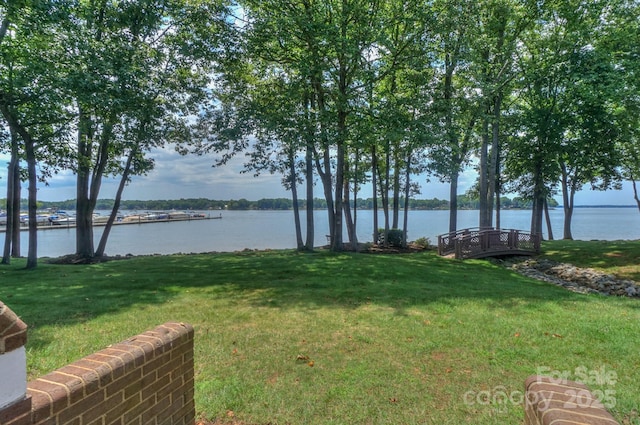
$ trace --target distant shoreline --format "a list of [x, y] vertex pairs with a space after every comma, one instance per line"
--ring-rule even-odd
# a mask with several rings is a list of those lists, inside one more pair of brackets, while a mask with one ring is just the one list
[[[634, 205], [576, 205], [578, 206], [574, 206], [574, 208], [638, 208], [638, 206]], [[563, 205], [559, 205], [559, 206], [555, 208], [563, 208]]]

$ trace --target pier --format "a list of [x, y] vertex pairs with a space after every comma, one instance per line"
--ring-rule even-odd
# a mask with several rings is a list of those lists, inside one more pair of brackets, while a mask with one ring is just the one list
[[[208, 215], [204, 216], [194, 216], [171, 218], [147, 219], [141, 216], [134, 219], [114, 221], [113, 226], [130, 225], [138, 225], [156, 223], [183, 222], [186, 221], [198, 221], [218, 219], [222, 219], [222, 215], [220, 214], [217, 216]], [[51, 222], [43, 223], [38, 223], [38, 231], [43, 230], [70, 229], [76, 227], [75, 222], [68, 221], [61, 224], [55, 224]], [[93, 226], [95, 227], [106, 226], [107, 223], [104, 219], [99, 221], [94, 221]], [[28, 231], [28, 224], [22, 224], [21, 222], [20, 231]], [[0, 226], [0, 233], [6, 232], [6, 226]]]

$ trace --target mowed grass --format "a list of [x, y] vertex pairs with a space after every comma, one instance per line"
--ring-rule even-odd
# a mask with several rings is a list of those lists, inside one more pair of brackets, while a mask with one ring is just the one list
[[640, 384], [640, 300], [576, 294], [522, 276], [485, 261], [459, 261], [441, 258], [432, 252], [402, 255], [334, 254], [323, 252], [302, 255], [288, 250], [201, 255], [144, 257], [84, 266], [41, 264], [35, 272], [22, 270], [23, 262], [1, 268], [0, 298], [29, 324], [28, 367], [31, 379], [166, 321], [188, 322], [195, 326], [196, 407], [199, 416], [222, 423], [263, 424], [510, 424], [523, 423], [522, 397], [524, 378], [539, 371], [566, 375], [570, 379], [587, 376], [592, 389], [605, 394], [613, 414], [622, 424], [639, 424]]
[[570, 241], [563, 240], [543, 243], [543, 256], [560, 262], [571, 263], [580, 267], [592, 267], [617, 276], [621, 278], [628, 279], [640, 282], [640, 242], [627, 240], [613, 241]]

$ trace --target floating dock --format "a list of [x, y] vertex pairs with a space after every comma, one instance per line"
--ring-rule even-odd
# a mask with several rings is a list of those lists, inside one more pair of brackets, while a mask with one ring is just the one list
[[[195, 216], [172, 218], [148, 219], [141, 216], [136, 219], [114, 221], [113, 226], [128, 225], [137, 225], [157, 223], [183, 222], [188, 221], [198, 221], [218, 219], [222, 219], [222, 213], [217, 216], [208, 215], [204, 216]], [[68, 222], [60, 224], [55, 224], [51, 222], [38, 224], [38, 230], [44, 230], [67, 229], [75, 228], [76, 226], [75, 222]], [[94, 227], [105, 227], [108, 222], [100, 220], [102, 221], [92, 223]], [[20, 231], [28, 231], [28, 225], [20, 225]], [[6, 226], [2, 226], [0, 229], [0, 233], [6, 232]]]

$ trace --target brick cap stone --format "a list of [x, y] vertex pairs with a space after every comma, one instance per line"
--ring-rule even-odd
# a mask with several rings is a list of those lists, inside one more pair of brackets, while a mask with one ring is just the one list
[[620, 425], [600, 402], [583, 383], [561, 379], [555, 379], [547, 376], [533, 375], [525, 380], [525, 425]]
[[27, 340], [27, 326], [10, 308], [0, 301], [0, 355], [12, 351], [25, 345]]

